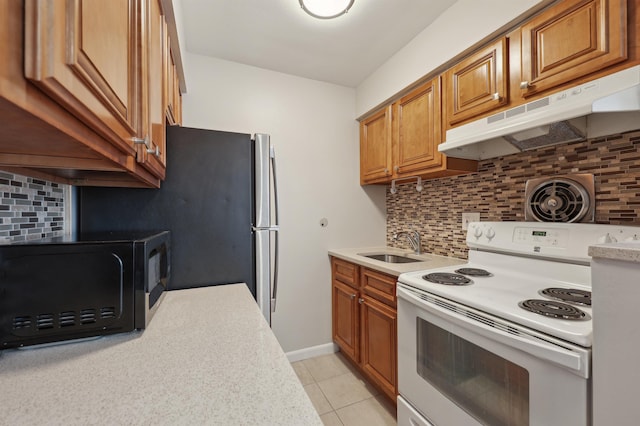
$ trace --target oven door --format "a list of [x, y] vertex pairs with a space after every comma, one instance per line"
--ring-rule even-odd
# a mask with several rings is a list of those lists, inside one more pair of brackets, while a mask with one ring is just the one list
[[437, 426], [486, 424], [491, 425], [585, 425], [590, 423], [589, 405], [590, 395], [590, 350], [542, 335], [481, 312], [398, 283], [398, 359], [399, 393], [431, 423]]

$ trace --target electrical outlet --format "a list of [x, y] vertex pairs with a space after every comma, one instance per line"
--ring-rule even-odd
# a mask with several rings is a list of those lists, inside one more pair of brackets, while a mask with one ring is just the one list
[[479, 222], [480, 220], [480, 213], [475, 212], [473, 213], [462, 213], [462, 229], [466, 231], [470, 222]]

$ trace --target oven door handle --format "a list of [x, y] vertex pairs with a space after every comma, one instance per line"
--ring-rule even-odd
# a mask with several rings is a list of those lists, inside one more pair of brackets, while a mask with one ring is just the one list
[[[426, 310], [469, 331], [483, 336], [499, 343], [515, 349], [522, 350], [538, 358], [548, 361], [565, 368], [584, 378], [589, 378], [589, 363], [588, 350], [585, 349], [583, 354], [549, 341], [544, 340], [533, 333], [472, 308], [455, 306], [446, 300], [429, 294], [429, 297], [440, 302], [435, 304], [416, 296], [417, 292], [398, 286], [397, 291], [398, 296], [412, 303], [421, 309]], [[454, 309], [446, 309], [447, 305], [451, 305]], [[512, 331], [510, 332], [504, 331], [503, 328]], [[516, 340], [520, 344], [514, 344]]]

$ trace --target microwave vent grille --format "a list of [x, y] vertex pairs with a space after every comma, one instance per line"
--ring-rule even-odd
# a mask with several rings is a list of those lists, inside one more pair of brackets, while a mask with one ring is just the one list
[[59, 326], [62, 327], [67, 327], [76, 325], [76, 315], [75, 311], [64, 311], [66, 312], [61, 312], [59, 315]]
[[96, 321], [96, 310], [94, 309], [84, 309], [80, 311], [80, 320], [81, 324], [88, 324], [95, 323]]
[[116, 317], [116, 312], [115, 307], [111, 306], [112, 307], [104, 307], [100, 309], [100, 315], [101, 319], [111, 319]]
[[30, 328], [32, 324], [31, 317], [29, 316], [18, 316], [13, 318], [13, 329], [15, 329]]
[[49, 329], [53, 328], [54, 326], [54, 315], [52, 314], [39, 314], [36, 318], [36, 326], [38, 330]]
[[[12, 330], [22, 330], [34, 328], [39, 331], [40, 330], [44, 331], [56, 328], [68, 328], [94, 324], [100, 321], [109, 321], [117, 318], [117, 312], [115, 306], [107, 306], [99, 309], [89, 308], [81, 310], [79, 314], [75, 311], [63, 311], [58, 314], [44, 313], [33, 316], [29, 315], [19, 315], [14, 317], [12, 321]], [[99, 310], [99, 317], [97, 313]]]

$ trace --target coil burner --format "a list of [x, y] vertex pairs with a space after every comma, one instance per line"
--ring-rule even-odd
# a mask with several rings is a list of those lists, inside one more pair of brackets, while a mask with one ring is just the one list
[[493, 274], [486, 270], [478, 268], [461, 268], [454, 271], [457, 273], [469, 276], [482, 277], [488, 277], [493, 275]]
[[558, 300], [563, 302], [581, 305], [586, 306], [591, 306], [591, 292], [589, 291], [575, 289], [555, 288], [547, 288], [540, 291], [540, 294], [551, 299]]
[[520, 307], [531, 312], [553, 318], [572, 320], [587, 320], [591, 317], [586, 313], [575, 307], [565, 303], [554, 301], [535, 299], [530, 299], [519, 302]]
[[431, 273], [421, 277], [425, 280], [433, 283], [447, 285], [458, 286], [471, 284], [472, 280], [462, 275], [453, 273]]

